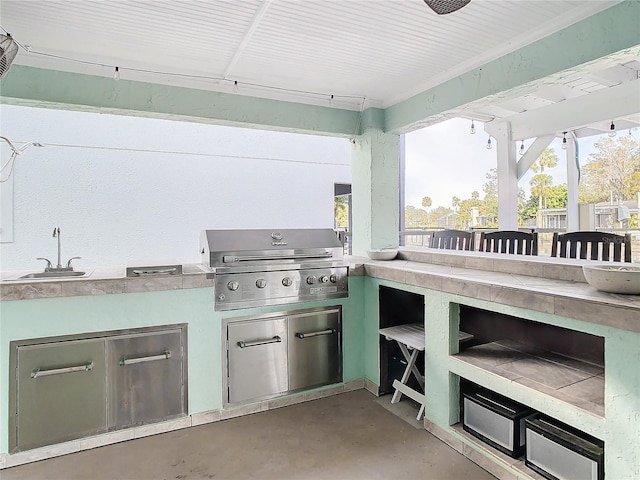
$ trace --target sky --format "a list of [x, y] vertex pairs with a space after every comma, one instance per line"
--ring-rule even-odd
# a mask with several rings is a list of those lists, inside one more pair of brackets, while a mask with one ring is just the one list
[[[480, 122], [475, 121], [476, 134], [470, 134], [471, 120], [455, 118], [405, 135], [405, 204], [421, 208], [422, 198], [428, 195], [432, 200], [432, 208], [440, 206], [450, 208], [453, 195], [463, 199], [470, 198], [473, 191], [478, 191], [483, 196], [482, 187], [490, 170], [497, 167], [496, 140], [492, 139], [493, 149], [486, 149], [488, 136]], [[566, 162], [564, 152], [561, 148], [561, 139], [558, 138], [551, 144], [559, 158], [557, 167], [544, 172], [553, 175], [554, 185], [566, 183]], [[579, 139], [579, 150], [581, 165], [586, 164], [594, 150], [593, 144], [598, 140], [599, 136]], [[523, 189], [527, 197], [531, 194], [529, 180], [533, 174], [530, 170], [519, 182], [519, 187]], [[532, 143], [532, 139], [525, 142], [525, 149]], [[626, 130], [618, 134], [627, 134]]]

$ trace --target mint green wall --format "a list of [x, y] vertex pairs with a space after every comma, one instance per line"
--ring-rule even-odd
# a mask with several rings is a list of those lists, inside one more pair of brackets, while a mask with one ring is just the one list
[[15, 65], [0, 83], [2, 103], [148, 117], [246, 127], [251, 127], [302, 133], [318, 133], [341, 137], [351, 137], [355, 135], [359, 121], [359, 112], [311, 105], [171, 86], [124, 80], [114, 82], [112, 78], [79, 74]]
[[189, 414], [222, 409], [222, 319], [232, 317], [341, 304], [343, 308], [343, 320], [344, 382], [363, 378], [364, 373], [363, 360], [362, 315], [363, 277], [351, 277], [349, 281], [350, 289], [349, 299], [250, 309], [226, 313], [213, 311], [213, 289], [209, 288], [113, 295], [102, 295], [0, 302], [0, 365], [5, 366], [0, 371], [0, 452], [8, 452], [8, 388], [9, 342], [14, 340], [85, 333], [178, 323], [188, 323], [188, 353]]
[[353, 220], [353, 254], [364, 256], [369, 248], [398, 247], [399, 215], [399, 136], [385, 133], [378, 128], [367, 128], [358, 138], [357, 136], [352, 155], [352, 170], [353, 184], [352, 188]]

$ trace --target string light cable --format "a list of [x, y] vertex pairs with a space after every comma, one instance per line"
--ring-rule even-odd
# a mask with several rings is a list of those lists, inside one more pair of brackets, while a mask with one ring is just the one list
[[268, 161], [320, 165], [345, 166], [349, 167], [349, 165], [338, 162], [322, 162], [272, 157], [249, 156], [239, 155], [192, 152], [184, 151], [163, 150], [125, 147], [115, 147], [88, 145], [74, 144], [48, 143], [44, 145], [37, 143], [27, 144], [29, 145], [64, 148], [69, 148], [86, 149], [108, 151], [117, 151], [143, 153], [163, 154], [172, 155], [180, 155], [200, 157], [219, 158], [226, 158], [263, 161]]
[[[0, 135], [0, 139], [6, 142], [9, 146], [12, 152], [8, 161], [4, 165], [0, 166], [0, 183], [4, 183], [10, 178], [14, 168], [15, 162], [16, 157], [21, 154], [27, 149], [32, 146], [41, 147], [45, 147], [41, 143], [35, 142], [27, 142], [17, 148], [8, 138]], [[9, 167], [9, 171], [6, 178], [2, 179], [2, 175], [7, 167]]]
[[366, 101], [366, 97], [362, 97], [362, 102], [360, 107], [354, 135], [351, 141], [354, 146], [356, 142], [356, 138], [359, 133], [364, 107]]
[[[34, 50], [32, 47], [26, 46], [21, 43], [13, 37], [19, 48], [31, 55], [36, 55], [88, 65], [113, 69], [113, 75], [115, 80], [119, 80], [122, 74], [127, 71], [162, 76], [175, 77], [204, 80], [226, 84], [232, 87], [235, 94], [240, 86], [248, 86], [267, 90], [287, 92], [293, 94], [300, 94], [310, 96], [316, 98], [327, 99], [330, 105], [335, 99], [352, 100], [361, 100], [363, 105], [366, 98], [364, 95], [333, 94], [297, 89], [288, 88], [250, 82], [243, 82], [222, 77], [181, 73], [121, 66], [86, 60]], [[8, 34], [7, 30], [0, 26], [0, 29], [6, 34]]]

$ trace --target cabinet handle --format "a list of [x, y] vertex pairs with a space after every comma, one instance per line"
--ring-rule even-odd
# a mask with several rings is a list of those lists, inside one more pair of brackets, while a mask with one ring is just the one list
[[336, 329], [327, 329], [327, 330], [305, 333], [296, 333], [295, 336], [300, 339], [302, 339], [323, 335], [330, 335], [336, 333]]
[[35, 378], [53, 375], [84, 371], [91, 371], [95, 363], [91, 362], [82, 365], [76, 366], [45, 370], [38, 368], [32, 371], [31, 378]]
[[123, 358], [119, 363], [120, 366], [123, 366], [135, 364], [160, 360], [163, 360], [171, 358], [171, 351], [165, 351], [164, 353], [157, 355], [126, 359], [128, 358]]
[[238, 340], [237, 345], [241, 348], [251, 347], [261, 345], [275, 343], [280, 343], [282, 340], [280, 336], [274, 336], [273, 338], [265, 340], [251, 341], [253, 342], [239, 341]]

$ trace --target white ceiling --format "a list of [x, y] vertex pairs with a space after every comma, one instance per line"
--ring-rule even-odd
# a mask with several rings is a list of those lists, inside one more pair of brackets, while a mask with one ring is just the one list
[[[79, 0], [0, 0], [0, 25], [26, 49], [21, 49], [14, 63], [43, 68], [112, 77], [117, 65], [122, 78], [354, 109], [389, 106], [610, 7], [620, 0], [474, 0], [456, 13], [438, 16], [421, 0], [126, 0], [115, 1]], [[638, 78], [639, 61], [626, 58], [624, 62], [592, 67], [588, 75], [581, 71], [530, 91], [475, 104], [460, 114], [467, 117], [485, 120], [500, 118]]]

